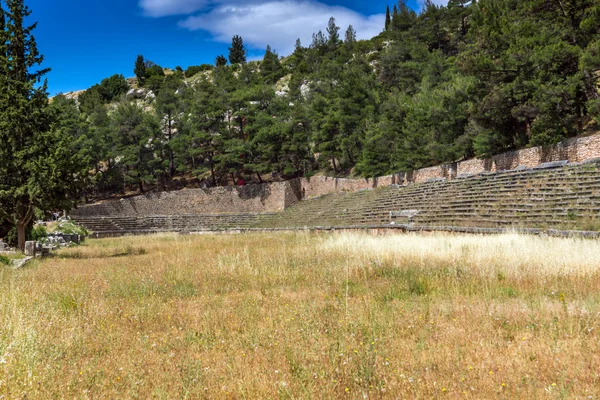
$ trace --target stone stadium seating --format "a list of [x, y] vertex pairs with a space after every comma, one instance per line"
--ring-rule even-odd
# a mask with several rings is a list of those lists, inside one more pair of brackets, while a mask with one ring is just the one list
[[596, 161], [580, 164], [552, 164], [533, 169], [486, 173], [449, 180], [436, 179], [429, 182], [400, 186], [393, 186], [350, 193], [334, 193], [299, 202], [280, 213], [188, 215], [178, 216], [114, 217], [91, 218], [77, 217], [77, 221], [92, 231], [96, 237], [163, 232], [192, 232], [196, 231], [256, 228], [270, 229], [316, 227], [388, 226], [397, 222], [389, 215], [403, 215], [402, 211], [409, 211], [409, 222], [415, 226], [441, 226], [500, 227], [583, 229], [587, 225], [595, 223], [600, 212], [600, 163]]

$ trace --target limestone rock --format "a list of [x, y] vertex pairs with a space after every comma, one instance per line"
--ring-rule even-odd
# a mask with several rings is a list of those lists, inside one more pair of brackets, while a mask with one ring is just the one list
[[35, 257], [36, 253], [36, 242], [34, 241], [27, 241], [25, 244], [25, 255], [28, 257]]

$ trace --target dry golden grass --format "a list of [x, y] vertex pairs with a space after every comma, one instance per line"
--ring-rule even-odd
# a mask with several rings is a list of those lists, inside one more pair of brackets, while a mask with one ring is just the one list
[[58, 257], [37, 262], [19, 272], [0, 267], [0, 398], [474, 398], [597, 398], [600, 394], [600, 303], [599, 242], [591, 241], [524, 237], [512, 235], [489, 237], [443, 235], [372, 237], [364, 235], [296, 234], [272, 234], [189, 236], [168, 235], [91, 241], [85, 246], [62, 251]]

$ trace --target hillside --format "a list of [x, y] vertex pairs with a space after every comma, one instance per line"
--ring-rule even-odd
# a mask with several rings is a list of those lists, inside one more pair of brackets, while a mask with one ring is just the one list
[[287, 179], [320, 173], [371, 177], [475, 157], [483, 157], [525, 147], [552, 144], [595, 128], [600, 119], [599, 80], [600, 72], [599, 7], [595, 2], [548, 2], [539, 0], [507, 1], [482, 0], [477, 2], [453, 0], [445, 8], [429, 3], [418, 16], [402, 1], [393, 8], [381, 34], [367, 41], [357, 41], [355, 29], [338, 27], [333, 17], [324, 32], [316, 33], [309, 47], [298, 42], [292, 55], [282, 58], [268, 46], [262, 61], [247, 62], [242, 37], [234, 37], [230, 57], [218, 56], [215, 64], [166, 69], [140, 57], [132, 65], [136, 78], [114, 75], [88, 90], [54, 98], [53, 105], [63, 117], [62, 127], [72, 132], [78, 151], [92, 170], [88, 197], [188, 186], [214, 186]]

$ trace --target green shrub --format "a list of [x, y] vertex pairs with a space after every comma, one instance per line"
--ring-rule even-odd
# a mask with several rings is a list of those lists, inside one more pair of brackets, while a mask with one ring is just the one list
[[0, 255], [0, 264], [6, 265], [10, 265], [11, 264], [11, 260], [7, 257], [3, 255]]
[[197, 74], [201, 72], [209, 71], [214, 69], [214, 66], [213, 66], [209, 64], [201, 64], [203, 65], [195, 66], [191, 66], [186, 69], [185, 73], [185, 77], [188, 78], [192, 77]]
[[48, 236], [48, 232], [44, 226], [38, 225], [39, 226], [34, 226], [29, 236], [30, 240], [38, 241]]
[[[11, 247], [16, 247], [18, 244], [18, 235], [17, 228], [15, 225], [8, 233], [4, 239], [7, 244]], [[30, 238], [33, 227], [34, 226], [30, 225], [25, 229], [25, 234], [26, 238]]]
[[83, 236], [85, 236], [89, 235], [89, 232], [83, 227], [82, 227], [71, 221], [67, 221], [69, 222], [61, 222], [57, 227], [57, 231], [58, 231], [65, 234], [75, 234]]

